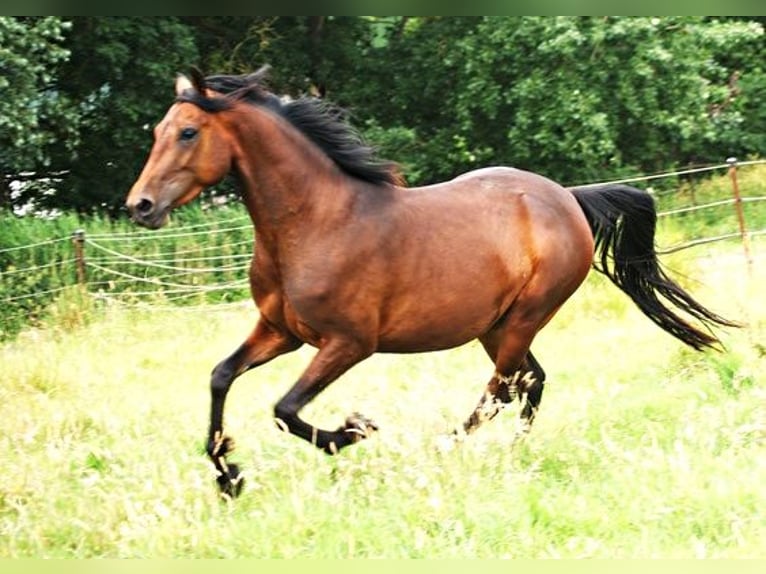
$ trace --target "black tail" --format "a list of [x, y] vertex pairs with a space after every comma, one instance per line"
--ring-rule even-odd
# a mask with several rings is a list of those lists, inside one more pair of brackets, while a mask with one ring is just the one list
[[[625, 185], [616, 184], [593, 187], [576, 187], [570, 189], [584, 212], [594, 235], [596, 259], [594, 267], [605, 275], [634, 301], [641, 311], [664, 330], [695, 349], [700, 350], [721, 343], [711, 330], [714, 325], [733, 327], [739, 325], [715, 314], [696, 301], [667, 275], [660, 266], [654, 246], [655, 231], [657, 215], [652, 197], [645, 191]], [[698, 320], [707, 328], [708, 332], [700, 330], [674, 312], [665, 302], [669, 303]]]

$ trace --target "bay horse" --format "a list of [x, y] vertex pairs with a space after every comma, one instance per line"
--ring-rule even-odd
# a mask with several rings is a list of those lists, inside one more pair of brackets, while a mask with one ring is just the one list
[[242, 344], [212, 370], [210, 422], [206, 450], [218, 473], [217, 482], [224, 496], [238, 496], [243, 483], [239, 468], [225, 459], [234, 442], [223, 434], [224, 401], [235, 378], [247, 371], [309, 343], [318, 350], [306, 369], [273, 410], [279, 426], [332, 455], [367, 436], [378, 427], [362, 414], [350, 415], [336, 431], [317, 428], [299, 417], [300, 410], [348, 369], [374, 353], [411, 353], [449, 349], [478, 338], [494, 365], [487, 387], [462, 427], [467, 434], [519, 397], [521, 424], [529, 429], [541, 402], [545, 373], [529, 349], [534, 338], [583, 281], [592, 266], [606, 275], [657, 325], [696, 350], [720, 344], [711, 327], [736, 325], [700, 305], [661, 269], [654, 248], [656, 210], [648, 192], [624, 185], [568, 189], [540, 175], [507, 167], [490, 167], [466, 173], [450, 181], [407, 189], [395, 164], [380, 160], [348, 122], [342, 109], [318, 98], [281, 99], [265, 87], [266, 67], [252, 74], [203, 76], [198, 70], [176, 79], [175, 101], [154, 130], [154, 144], [143, 170], [125, 200], [135, 222], [151, 229], [165, 225], [169, 213], [233, 171], [254, 226], [255, 246], [249, 274], [252, 296], [260, 312], [256, 326]]

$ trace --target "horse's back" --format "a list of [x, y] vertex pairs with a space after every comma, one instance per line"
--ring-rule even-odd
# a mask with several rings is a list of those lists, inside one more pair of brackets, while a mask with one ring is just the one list
[[511, 213], [501, 211], [500, 217], [506, 216], [505, 223], [515, 231], [514, 235], [522, 242], [515, 242], [534, 260], [534, 272], [538, 290], [546, 292], [539, 295], [553, 300], [560, 298], [564, 300], [579, 286], [591, 267], [594, 245], [592, 232], [585, 215], [571, 192], [556, 182], [539, 174], [508, 167], [489, 167], [469, 172], [453, 180], [454, 184], [480, 190], [479, 196], [484, 197], [498, 206], [507, 206]]
[[388, 234], [380, 242], [380, 257], [365, 259], [366, 270], [379, 268], [375, 276], [386, 277], [381, 318], [381, 345], [383, 350], [421, 350], [454, 346], [476, 337], [490, 328], [525, 294], [551, 313], [579, 286], [589, 269], [593, 251], [593, 240], [585, 217], [571, 193], [551, 180], [514, 168], [487, 168], [465, 174], [447, 182], [425, 187], [400, 190], [386, 214]]
[[[483, 234], [482, 229], [489, 231], [491, 242], [510, 235], [510, 252], [519, 246], [529, 249], [534, 249], [536, 254], [559, 251], [569, 245], [583, 253], [589, 264], [593, 248], [593, 237], [585, 215], [570, 191], [554, 181], [538, 174], [510, 167], [489, 167], [467, 172], [447, 182], [420, 188], [413, 188], [412, 193], [426, 195], [421, 201], [431, 209], [436, 220], [454, 211], [471, 226], [471, 234], [478, 238]], [[414, 198], [413, 203], [420, 201]]]
[[582, 214], [571, 192], [556, 182], [542, 175], [516, 168], [504, 166], [495, 166], [482, 168], [464, 173], [443, 184], [436, 184], [443, 186], [450, 186], [460, 191], [476, 191], [485, 193], [497, 200], [504, 196], [522, 194], [542, 200], [551, 208], [555, 208], [558, 213], [563, 209], [567, 211], [577, 219]]

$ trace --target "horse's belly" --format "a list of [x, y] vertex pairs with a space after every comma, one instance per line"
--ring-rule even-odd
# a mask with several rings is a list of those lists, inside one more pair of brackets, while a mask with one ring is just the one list
[[403, 353], [433, 351], [457, 347], [480, 336], [488, 331], [505, 312], [513, 298], [513, 293], [508, 292], [494, 297], [478, 297], [460, 298], [456, 296], [428, 297], [424, 296], [417, 300], [410, 300], [388, 314], [388, 319], [381, 326], [378, 342], [378, 352]]
[[414, 353], [436, 351], [454, 348], [464, 344], [476, 338], [482, 334], [482, 330], [470, 331], [464, 330], [459, 333], [448, 333], [436, 331], [430, 332], [426, 329], [424, 333], [396, 333], [381, 339], [378, 345], [377, 352], [386, 353]]

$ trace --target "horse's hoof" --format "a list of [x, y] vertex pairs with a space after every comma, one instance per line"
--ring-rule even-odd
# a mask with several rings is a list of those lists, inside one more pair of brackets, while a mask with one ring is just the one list
[[235, 464], [228, 463], [227, 468], [227, 472], [219, 474], [216, 480], [220, 489], [220, 493], [223, 498], [228, 500], [233, 499], [239, 496], [244, 485], [244, 477], [240, 472], [239, 467]]
[[346, 419], [344, 429], [345, 433], [351, 433], [353, 441], [354, 442], [367, 438], [375, 431], [379, 430], [377, 424], [372, 420], [359, 413], [355, 413]]

